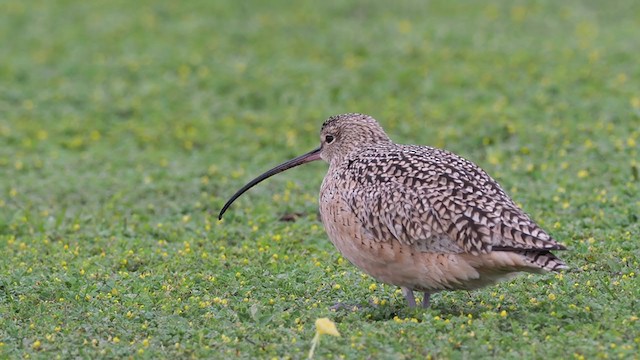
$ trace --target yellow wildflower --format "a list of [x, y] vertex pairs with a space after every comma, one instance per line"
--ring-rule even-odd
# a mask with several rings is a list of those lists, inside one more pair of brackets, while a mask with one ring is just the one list
[[316, 333], [312, 341], [312, 345], [309, 353], [308, 360], [313, 358], [314, 351], [320, 340], [320, 336], [323, 335], [340, 336], [340, 335], [336, 327], [334, 322], [327, 318], [320, 318], [315, 321], [316, 329]]
[[325, 335], [323, 334], [334, 336], [340, 336], [339, 332], [337, 330], [334, 322], [327, 318], [320, 318], [315, 321], [316, 329], [317, 333], [321, 335]]

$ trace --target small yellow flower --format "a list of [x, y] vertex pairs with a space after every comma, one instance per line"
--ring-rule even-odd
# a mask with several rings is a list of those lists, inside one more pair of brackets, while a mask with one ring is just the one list
[[321, 335], [341, 336], [338, 332], [334, 322], [327, 318], [320, 318], [315, 321], [316, 329], [316, 333], [312, 341], [312, 345], [309, 354], [308, 359], [312, 359], [316, 347], [319, 343]]
[[339, 332], [338, 332], [334, 322], [327, 318], [320, 318], [315, 321], [316, 329], [317, 333], [321, 335], [325, 335], [323, 334], [334, 336], [340, 336]]

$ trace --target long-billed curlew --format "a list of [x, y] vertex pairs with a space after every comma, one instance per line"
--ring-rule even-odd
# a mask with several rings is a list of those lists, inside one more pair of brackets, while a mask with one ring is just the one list
[[564, 250], [565, 246], [557, 242], [529, 218], [489, 175], [475, 164], [450, 152], [426, 146], [394, 144], [374, 118], [366, 115], [353, 113], [334, 116], [325, 121], [321, 129], [321, 146], [315, 150], [279, 165], [251, 181], [233, 195], [220, 211], [219, 220], [233, 202], [247, 190], [269, 177], [298, 165], [321, 159], [329, 162], [329, 169], [321, 185], [319, 202], [321, 218], [330, 240], [346, 259], [366, 273], [381, 282], [401, 287], [410, 307], [416, 307], [413, 291], [424, 291], [423, 307], [428, 307], [431, 293], [444, 290], [473, 289], [492, 284], [521, 272], [541, 273], [568, 268], [563, 261], [552, 254], [549, 250]]

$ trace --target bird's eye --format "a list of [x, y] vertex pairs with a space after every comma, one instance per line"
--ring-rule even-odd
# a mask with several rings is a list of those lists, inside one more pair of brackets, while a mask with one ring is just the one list
[[333, 135], [326, 135], [325, 137], [325, 141], [327, 144], [331, 144], [335, 139]]

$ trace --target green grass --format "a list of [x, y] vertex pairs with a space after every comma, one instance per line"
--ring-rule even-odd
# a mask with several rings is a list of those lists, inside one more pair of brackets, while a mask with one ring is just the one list
[[[0, 3], [0, 358], [230, 358], [306, 358], [317, 317], [330, 317], [343, 337], [322, 339], [316, 358], [586, 358], [638, 358], [640, 343], [640, 225], [640, 154], [640, 68], [638, 64], [640, 9], [638, 1], [490, 2], [407, 1], [400, 4], [329, 1], [316, 2], [206, 1], [172, 2], [5, 0]], [[248, 193], [230, 209], [222, 223], [215, 219], [222, 204], [241, 185], [267, 168], [317, 146], [319, 126], [326, 117], [341, 112], [365, 112], [377, 118], [395, 141], [444, 147], [473, 160], [497, 178], [526, 211], [570, 250], [560, 254], [574, 269], [562, 275], [528, 276], [478, 291], [439, 293], [428, 310], [409, 310], [395, 288], [375, 282], [342, 259], [329, 242], [318, 219], [316, 196], [327, 165], [317, 163], [277, 176]], [[339, 301], [362, 306], [360, 311], [331, 312], [328, 308]], [[290, 212], [302, 214], [294, 223], [277, 220]]]

